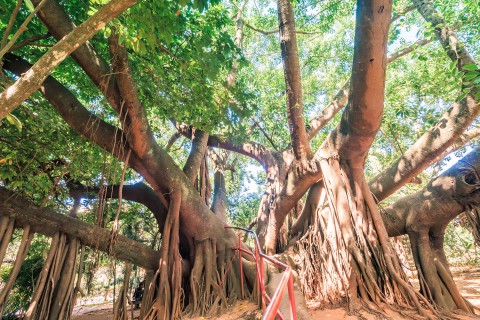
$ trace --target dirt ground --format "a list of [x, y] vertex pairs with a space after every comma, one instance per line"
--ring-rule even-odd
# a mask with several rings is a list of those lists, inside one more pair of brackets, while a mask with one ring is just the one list
[[[480, 308], [480, 269], [466, 269], [454, 271], [455, 281], [460, 290], [461, 294], [477, 307]], [[74, 309], [73, 320], [108, 320], [112, 319], [112, 303], [106, 303], [102, 304], [77, 307]], [[234, 308], [215, 318], [222, 320], [261, 319], [261, 312], [257, 310], [255, 303], [244, 301], [239, 301]], [[353, 320], [360, 319], [356, 316], [349, 316], [344, 308], [338, 308], [319, 310], [309, 310], [311, 319], [340, 319]], [[361, 315], [367, 319], [375, 319], [375, 315]], [[185, 318], [192, 320], [204, 320], [207, 318], [201, 317], [194, 318]], [[407, 319], [398, 315], [392, 315], [392, 318], [399, 319]], [[139, 310], [136, 310], [133, 316], [138, 317]], [[130, 318], [130, 310], [129, 312], [129, 320]]]

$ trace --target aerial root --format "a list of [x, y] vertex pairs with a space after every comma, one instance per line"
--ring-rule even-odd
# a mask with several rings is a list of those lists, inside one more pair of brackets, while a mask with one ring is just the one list
[[[21, 266], [25, 259], [27, 255], [34, 233], [30, 231], [30, 226], [26, 226], [23, 230], [22, 240], [18, 249], [14, 264], [10, 274], [0, 294], [0, 317], [2, 317], [5, 310], [6, 305], [9, 294], [17, 277], [20, 270]], [[14, 220], [10, 218], [10, 220], [2, 238], [2, 241], [0, 247], [1, 252], [0, 252], [2, 260], [5, 254], [7, 245], [10, 241], [13, 232]]]
[[337, 159], [326, 159], [321, 161], [324, 183], [329, 210], [324, 208], [323, 203], [319, 203], [311, 219], [313, 223], [302, 237], [297, 241], [299, 273], [299, 278], [306, 298], [319, 305], [336, 304], [347, 298], [350, 311], [354, 313], [366, 311], [386, 318], [385, 306], [391, 306], [391, 310], [409, 309], [417, 311], [422, 319], [432, 317], [425, 309], [429, 309], [435, 317], [439, 315], [430, 302], [410, 285], [390, 242], [376, 205], [361, 172], [347, 166], [340, 165]]
[[[126, 263], [125, 266], [123, 284], [119, 291], [118, 296], [114, 307], [114, 311], [113, 320], [128, 320], [128, 302], [129, 302], [127, 294], [129, 289], [129, 281], [132, 267], [130, 263]], [[132, 308], [133, 310], [133, 305]]]
[[[77, 283], [75, 286], [75, 277], [77, 273], [77, 260], [80, 243], [76, 238], [69, 238], [65, 235], [57, 232], [52, 238], [49, 252], [45, 261], [41, 272], [38, 278], [30, 304], [24, 319], [70, 319], [71, 317], [76, 296], [79, 290], [80, 284], [82, 263], [78, 262], [78, 276]], [[84, 253], [84, 249], [82, 249], [82, 257]]]
[[159, 268], [150, 282], [146, 300], [147, 305], [150, 306], [148, 312], [146, 312], [145, 319], [149, 320], [160, 319], [177, 319], [181, 318], [182, 303], [181, 298], [182, 294], [181, 281], [182, 270], [181, 269], [181, 257], [179, 251], [179, 215], [181, 199], [180, 192], [172, 191], [170, 201], [167, 217], [162, 235], [162, 243], [160, 251], [160, 257]]

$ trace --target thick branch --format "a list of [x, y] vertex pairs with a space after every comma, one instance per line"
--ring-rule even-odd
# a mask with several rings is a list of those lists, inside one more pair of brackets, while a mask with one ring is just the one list
[[377, 1], [367, 2], [359, 1], [357, 5], [357, 21], [355, 31], [355, 43], [351, 82], [351, 91], [349, 99], [349, 105], [344, 113], [338, 130], [345, 138], [341, 143], [339, 154], [345, 160], [357, 161], [354, 165], [363, 166], [363, 162], [380, 126], [383, 112], [386, 66], [386, 53], [388, 41], [388, 32], [391, 16], [391, 3], [387, 1]]
[[228, 154], [223, 156], [218, 155], [214, 152], [211, 152], [210, 155], [215, 167], [214, 178], [214, 194], [211, 209], [224, 223], [227, 223], [227, 218], [226, 214], [227, 206], [227, 197], [225, 177], [224, 175], [227, 167]]
[[[71, 127], [75, 129], [89, 140], [104, 148], [114, 155], [118, 157], [122, 156], [128, 147], [124, 144], [125, 138], [121, 130], [102, 120], [87, 110], [76, 98], [70, 91], [52, 77], [48, 76], [39, 90]], [[24, 60], [11, 54], [7, 54], [4, 60], [4, 69], [9, 71], [18, 76], [30, 69], [31, 65]], [[132, 163], [132, 157], [130, 162]]]
[[[106, 252], [109, 246], [109, 241], [111, 232], [102, 228], [61, 214], [47, 208], [39, 208], [27, 200], [1, 187], [0, 188], [0, 214], [14, 218], [16, 227], [23, 228], [29, 225], [34, 232], [43, 234], [50, 237], [59, 231], [77, 239], [84, 245]], [[159, 253], [144, 245], [120, 235], [119, 235], [115, 243], [112, 254], [115, 258], [132, 263], [145, 268], [154, 270], [158, 269]]]
[[[272, 160], [273, 162], [273, 152], [268, 148], [261, 144], [254, 142], [236, 143], [231, 141], [225, 140], [219, 137], [214, 135], [209, 135], [207, 144], [211, 147], [218, 148], [235, 152], [249, 157], [259, 162], [262, 166], [267, 167]], [[184, 136], [191, 139], [192, 135], [192, 129], [190, 126], [183, 124], [179, 124], [174, 121], [173, 122], [178, 131]]]
[[[146, 179], [160, 198], [173, 190], [182, 189], [181, 221], [182, 229], [186, 236], [202, 240], [208, 238], [214, 238], [225, 241], [236, 241], [231, 232], [223, 230], [223, 223], [211, 212], [187, 178], [165, 151], [159, 148], [156, 144], [151, 144], [146, 157], [140, 159], [132, 152], [129, 161], [129, 165]], [[124, 152], [128, 152], [128, 144], [119, 144], [125, 141], [121, 130], [106, 123], [86, 110], [70, 92], [52, 77], [48, 77], [40, 90], [57, 110], [68, 124], [91, 141], [106, 149], [119, 159], [123, 159]], [[5, 68], [14, 73], [22, 71], [30, 65], [19, 58], [15, 58], [14, 61], [6, 61]], [[233, 236], [224, 238], [225, 234]]]
[[440, 42], [447, 52], [448, 55], [452, 61], [457, 61], [457, 66], [459, 70], [462, 70], [463, 66], [470, 64], [476, 64], [476, 62], [461, 43], [454, 31], [454, 28], [447, 27], [445, 21], [435, 9], [429, 0], [412, 0], [417, 9], [427, 22], [431, 24]]
[[342, 109], [344, 108], [348, 100], [349, 91], [350, 85], [350, 79], [343, 86], [333, 99], [327, 106], [323, 108], [321, 112], [310, 121], [307, 132], [309, 140], [313, 139], [322, 128]]
[[389, 236], [396, 236], [405, 234], [411, 229], [419, 230], [433, 228], [440, 228], [447, 225], [451, 220], [463, 212], [467, 205], [478, 204], [480, 200], [480, 177], [478, 173], [480, 170], [480, 148], [476, 148], [459, 161], [449, 169], [439, 176], [433, 179], [421, 190], [411, 195], [402, 198], [385, 209], [382, 214]]
[[145, 110], [139, 99], [133, 77], [130, 70], [127, 53], [125, 45], [118, 42], [118, 36], [114, 31], [109, 39], [110, 52], [112, 59], [112, 66], [116, 82], [122, 98], [119, 114], [120, 121], [125, 132], [128, 132], [127, 139], [132, 148], [140, 158], [144, 157], [148, 148], [148, 144], [153, 142], [153, 135], [150, 128]]
[[207, 144], [209, 136], [208, 134], [200, 130], [195, 130], [190, 153], [188, 158], [183, 169], [184, 173], [193, 184], [196, 179], [203, 159], [204, 159], [207, 149]]
[[[235, 20], [236, 28], [235, 39], [234, 43], [238, 48], [242, 49], [243, 45], [244, 31], [244, 23], [242, 18], [243, 12], [248, 0], [244, 0], [238, 8]], [[227, 84], [230, 88], [234, 86], [238, 70], [238, 60], [234, 59], [231, 69], [227, 76]]]
[[[145, 205], [153, 214], [156, 220], [160, 230], [162, 230], [166, 219], [167, 211], [161, 200], [152, 188], [142, 182], [131, 185], [123, 185], [122, 196], [123, 200], [131, 201]], [[70, 196], [74, 198], [78, 198], [97, 199], [101, 188], [90, 188], [74, 183], [69, 183], [68, 187]], [[115, 199], [119, 197], [120, 185], [107, 186], [104, 192], [105, 197]]]
[[287, 105], [288, 119], [293, 151], [297, 160], [309, 160], [312, 154], [307, 135], [303, 113], [302, 87], [301, 80], [299, 59], [295, 29], [295, 23], [293, 9], [290, 0], [278, 0], [278, 13], [280, 37], [280, 42], [286, 87]]
[[33, 65], [31, 69], [24, 74], [12, 85], [0, 94], [0, 120], [13, 110], [23, 101], [39, 88], [48, 75], [71, 53], [93, 36], [97, 32], [104, 27], [106, 23], [120, 14], [125, 10], [136, 2], [136, 0], [113, 0], [101, 8], [92, 16], [66, 36], [63, 38]]
[[[470, 125], [480, 112], [479, 104], [474, 95], [477, 89], [473, 88], [471, 92], [459, 102], [455, 102], [446, 112], [437, 124], [430, 129], [408, 150], [395, 163], [375, 177], [370, 183], [370, 188], [380, 201], [386, 198], [417, 175], [444, 153], [450, 145], [459, 139], [463, 131]], [[457, 62], [457, 68], [461, 71], [466, 64], [477, 64], [459, 41], [452, 28], [446, 27], [443, 20], [428, 1], [418, 1], [414, 0], [415, 4], [426, 20], [432, 24], [439, 39], [451, 60]]]
[[[343, 86], [333, 99], [328, 105], [324, 107], [320, 113], [311, 120], [308, 126], [308, 137], [310, 140], [314, 138], [319, 131], [342, 109], [346, 106], [351, 84], [349, 79]], [[428, 40], [420, 39], [415, 42], [407, 47], [400, 49], [389, 56], [386, 63], [390, 63], [414, 51], [416, 48], [424, 46], [434, 41], [430, 39]]]
[[470, 95], [460, 101], [453, 104], [442, 117], [439, 122], [418, 139], [400, 158], [370, 181], [370, 188], [380, 202], [389, 196], [420, 173], [434, 161], [444, 153], [450, 145], [459, 139], [462, 133], [472, 122], [480, 112], [478, 104], [472, 96]]

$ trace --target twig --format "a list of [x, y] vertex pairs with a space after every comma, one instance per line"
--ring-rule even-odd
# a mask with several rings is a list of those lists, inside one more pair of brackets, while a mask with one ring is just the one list
[[6, 28], [3, 35], [0, 47], [1, 48], [5, 47], [6, 44], [8, 39], [8, 36], [12, 28], [17, 15], [21, 7], [22, 1], [23, 0], [18, 0], [16, 5], [10, 17], [10, 19]]
[[[245, 26], [264, 35], [270, 35], [278, 33], [279, 31], [278, 29], [266, 31], [258, 28], [245, 22]], [[296, 30], [295, 33], [298, 34], [305, 34], [307, 35], [320, 34], [320, 32], [311, 32]]]
[[23, 47], [28, 45], [32, 45], [44, 47], [50, 47], [54, 45], [52, 44], [44, 44], [34, 43], [39, 40], [47, 39], [51, 36], [49, 33], [45, 33], [47, 34], [33, 36], [30, 38], [24, 40], [15, 45], [13, 45], [9, 51], [9, 52], [17, 50]]
[[6, 53], [9, 52], [10, 48], [14, 45], [16, 41], [20, 36], [23, 32], [27, 30], [27, 26], [28, 24], [35, 15], [41, 8], [46, 1], [47, 0], [42, 0], [39, 4], [30, 14], [19, 28], [10, 41], [4, 46], [3, 45], [0, 51], [0, 61]]
[[271, 138], [269, 137], [265, 131], [261, 126], [259, 122], [254, 118], [252, 116], [252, 119], [255, 124], [263, 134], [270, 143], [275, 150], [278, 151], [278, 149]]
[[391, 24], [392, 24], [397, 20], [406, 14], [414, 10], [415, 9], [415, 5], [411, 5], [411, 6], [406, 7], [403, 11], [399, 12], [393, 16], [391, 20]]

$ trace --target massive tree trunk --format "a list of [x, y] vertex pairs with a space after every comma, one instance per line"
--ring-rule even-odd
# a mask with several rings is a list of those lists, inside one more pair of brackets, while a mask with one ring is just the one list
[[[383, 109], [386, 63], [386, 51], [391, 11], [391, 1], [358, 1], [353, 65], [349, 101], [340, 124], [329, 136], [315, 156], [320, 162], [324, 185], [329, 207], [327, 218], [319, 216], [316, 222], [299, 242], [300, 253], [304, 265], [301, 275], [303, 282], [310, 290], [311, 297], [322, 303], [337, 302], [346, 296], [352, 311], [362, 307], [361, 301], [365, 302], [371, 309], [382, 312], [376, 305], [381, 303], [414, 305], [421, 313], [423, 310], [414, 291], [406, 281], [398, 260], [388, 239], [387, 232], [364, 177], [364, 161], [381, 123]], [[319, 255], [325, 258], [318, 260]]]
[[[73, 52], [73, 56], [94, 82], [106, 95], [109, 102], [118, 114], [122, 128], [117, 128], [103, 121], [89, 112], [71, 93], [53, 78], [47, 77], [40, 90], [57, 110], [67, 123], [87, 138], [123, 161], [130, 154], [128, 165], [144, 177], [154, 190], [166, 207], [170, 202], [170, 195], [175, 191], [180, 195], [179, 206], [180, 231], [188, 239], [189, 245], [191, 271], [194, 278], [190, 279], [190, 287], [184, 286], [186, 299], [184, 303], [190, 303], [192, 312], [204, 314], [227, 306], [226, 299], [215, 299], [220, 296], [227, 296], [229, 303], [239, 297], [239, 277], [235, 268], [231, 268], [221, 290], [211, 290], [220, 283], [231, 253], [231, 248], [237, 241], [232, 231], [223, 229], [224, 223], [211, 212], [205, 201], [199, 194], [190, 180], [167, 153], [157, 144], [149, 125], [146, 113], [137, 94], [128, 65], [128, 58], [125, 48], [117, 42], [113, 34], [110, 38], [110, 48], [112, 59], [112, 67], [115, 72], [115, 84], [111, 90], [105, 90], [104, 76], [111, 75], [110, 71], [100, 68], [108, 64], [104, 62], [93, 67], [91, 61], [103, 60], [90, 46], [86, 50]], [[72, 23], [57, 4], [49, 11], [40, 10], [43, 14], [42, 18], [55, 37], [63, 37]], [[10, 57], [9, 70], [19, 75], [29, 67], [27, 63], [14, 57]], [[211, 263], [218, 254], [219, 258], [215, 269]], [[194, 298], [206, 295], [205, 299]], [[92, 129], [91, 122], [96, 124]]]

